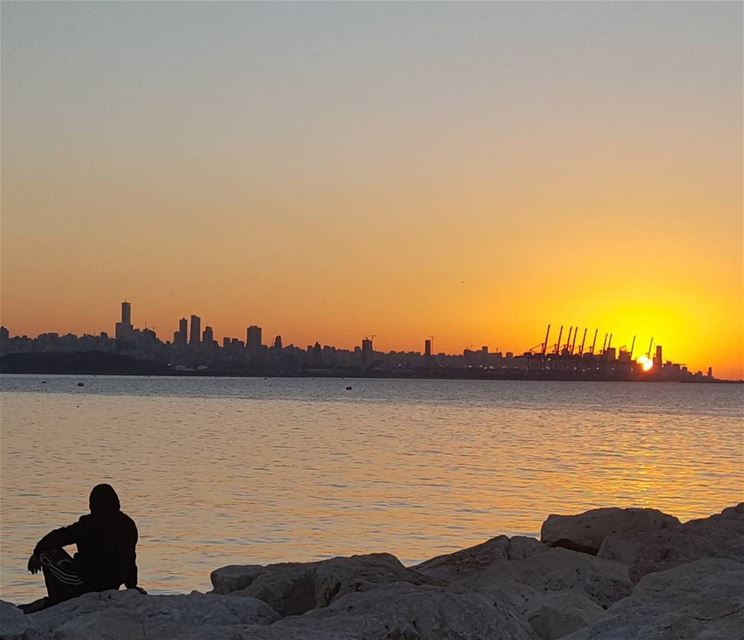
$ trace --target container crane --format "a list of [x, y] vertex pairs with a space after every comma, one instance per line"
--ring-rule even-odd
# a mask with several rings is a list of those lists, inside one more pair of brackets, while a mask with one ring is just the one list
[[587, 328], [584, 329], [584, 330], [581, 344], [579, 348], [579, 355], [583, 357], [584, 348], [587, 332]]
[[574, 327], [570, 326], [568, 334], [567, 341], [562, 350], [561, 349], [561, 353], [567, 353], [570, 351], [571, 339], [573, 328]]
[[559, 333], [558, 339], [555, 346], [555, 354], [559, 354], [560, 350], [561, 339], [563, 331], [563, 325], [561, 325]]
[[551, 326], [549, 323], [547, 326], [544, 343], [543, 343], [541, 352], [543, 356], [545, 356], [548, 344]]

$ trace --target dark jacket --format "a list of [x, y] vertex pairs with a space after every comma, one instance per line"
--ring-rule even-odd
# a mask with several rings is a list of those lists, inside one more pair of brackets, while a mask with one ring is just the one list
[[89, 588], [95, 591], [118, 589], [122, 583], [128, 588], [137, 587], [137, 572], [135, 548], [138, 540], [138, 533], [134, 521], [126, 514], [117, 509], [93, 512], [83, 516], [74, 524], [54, 530], [42, 538], [36, 546], [35, 552], [76, 543], [78, 550], [74, 557], [82, 579]]

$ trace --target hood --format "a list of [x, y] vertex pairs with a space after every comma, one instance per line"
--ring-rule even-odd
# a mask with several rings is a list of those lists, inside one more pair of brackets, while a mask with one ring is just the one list
[[92, 489], [89, 500], [90, 512], [93, 514], [104, 514], [119, 511], [120, 507], [120, 502], [118, 496], [113, 488], [108, 484], [99, 484]]

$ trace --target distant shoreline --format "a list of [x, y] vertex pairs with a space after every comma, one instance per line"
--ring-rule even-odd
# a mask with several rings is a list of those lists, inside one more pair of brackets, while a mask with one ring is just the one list
[[726, 380], [702, 376], [681, 380], [668, 380], [652, 375], [636, 376], [578, 375], [563, 371], [548, 372], [513, 369], [500, 370], [476, 368], [430, 368], [423, 370], [407, 370], [397, 371], [366, 369], [301, 369], [292, 371], [252, 370], [175, 370], [169, 365], [156, 361], [136, 359], [130, 356], [100, 352], [72, 352], [68, 353], [46, 353], [10, 354], [0, 357], [0, 375], [116, 375], [187, 378], [199, 377], [214, 378], [218, 377], [235, 378], [322, 378], [347, 379], [456, 380], [566, 382], [677, 382], [689, 384], [744, 384], [743, 380]]

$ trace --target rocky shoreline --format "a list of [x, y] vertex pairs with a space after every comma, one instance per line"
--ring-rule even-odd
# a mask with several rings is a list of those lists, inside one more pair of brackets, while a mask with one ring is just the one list
[[432, 559], [413, 567], [405, 567], [391, 554], [379, 553], [313, 562], [269, 565], [230, 565], [211, 573], [213, 592], [151, 596], [134, 591], [112, 591], [88, 594], [28, 616], [11, 604], [0, 601], [0, 638], [4, 640], [133, 640], [137, 639], [246, 640], [632, 640], [741, 640], [744, 636], [744, 507], [743, 503], [710, 517], [685, 523], [654, 509], [598, 509], [571, 516], [550, 516], [542, 526], [541, 539], [499, 536], [473, 547]]

